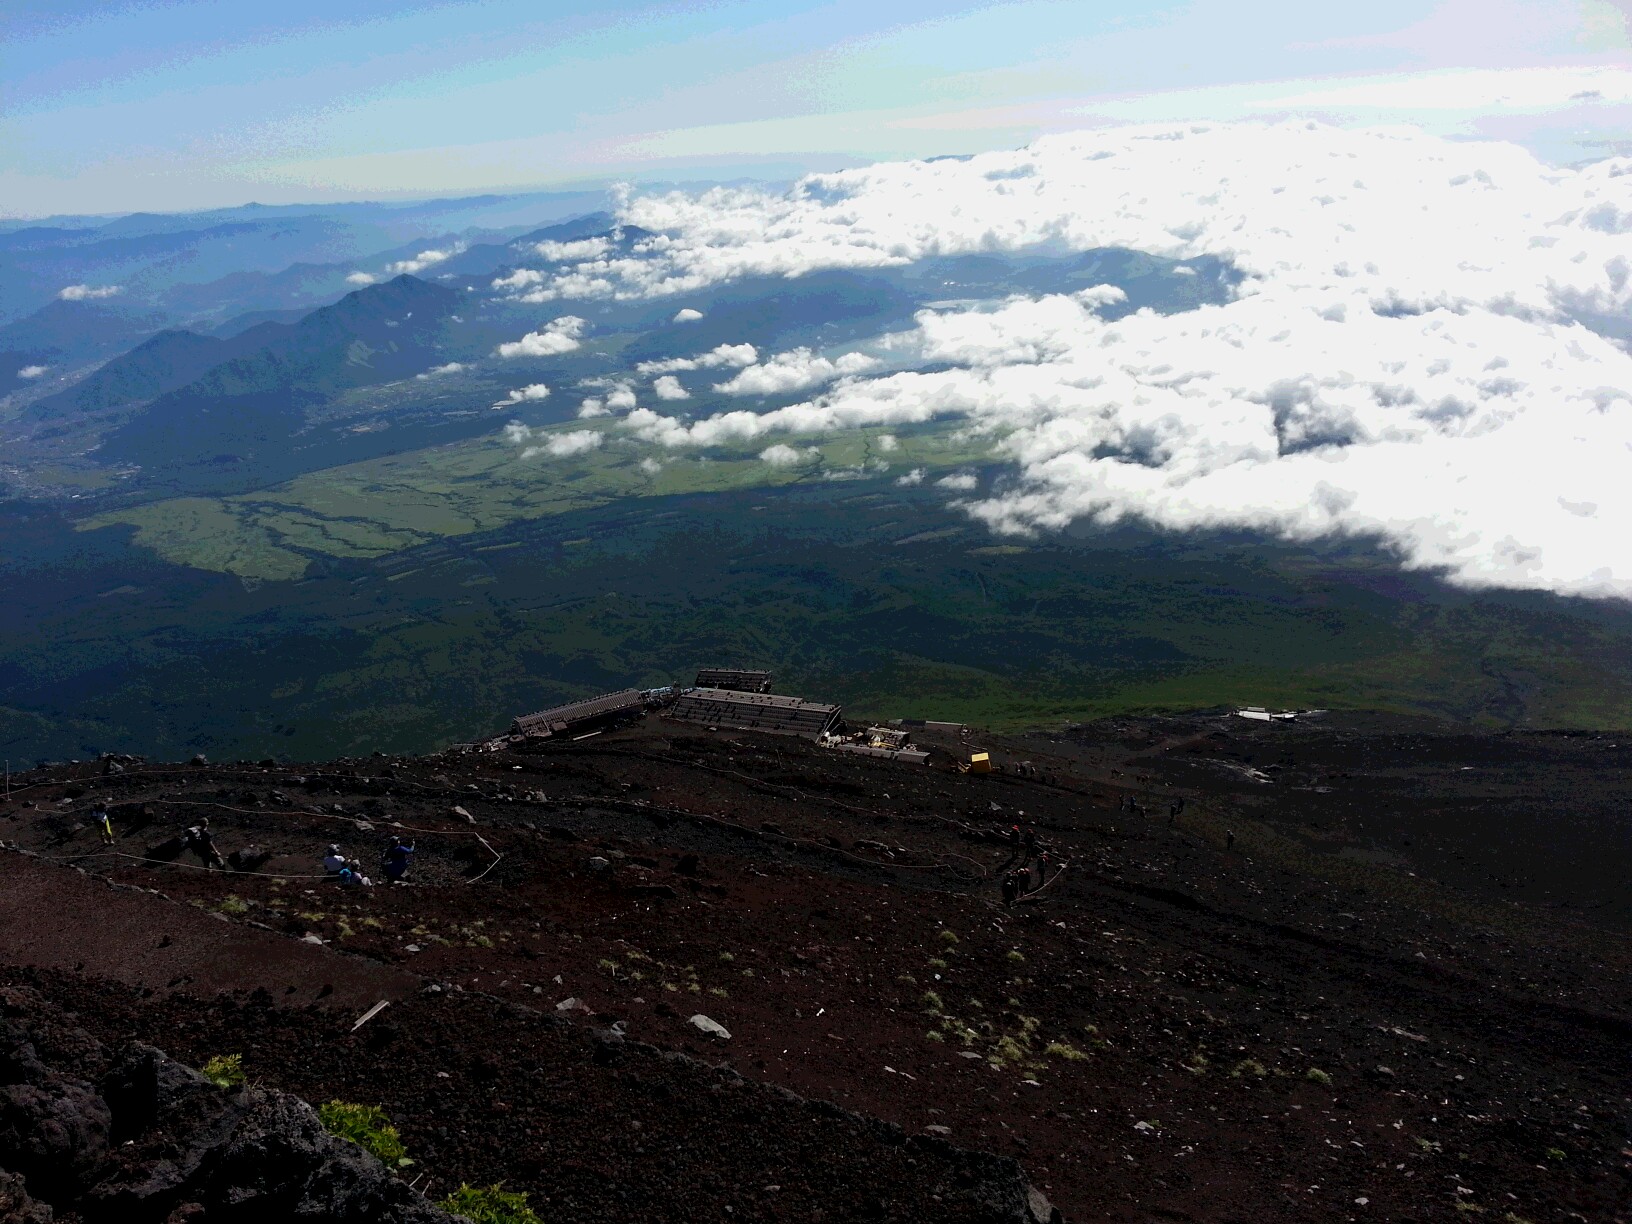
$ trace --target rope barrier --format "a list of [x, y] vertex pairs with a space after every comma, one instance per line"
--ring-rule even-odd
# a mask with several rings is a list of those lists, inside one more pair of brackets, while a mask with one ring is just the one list
[[207, 872], [217, 871], [225, 874], [287, 880], [312, 880], [335, 879], [333, 872], [313, 875], [238, 870], [228, 867], [218, 868], [172, 860], [159, 860], [112, 850], [95, 851], [70, 855], [50, 855], [31, 851], [25, 852], [11, 846], [5, 846], [7, 850], [50, 862], [62, 862], [77, 863], [90, 859], [113, 857], [126, 859], [149, 866], [167, 866]]
[[[90, 858], [119, 857], [152, 866], [163, 865], [203, 871], [223, 870], [235, 875], [275, 879], [323, 880], [336, 878], [334, 872], [312, 875], [215, 868], [172, 860], [161, 860], [114, 851], [97, 851], [84, 854], [54, 856], [39, 854], [35, 856], [50, 861], [79, 861]], [[343, 820], [356, 825], [359, 818], [304, 809], [288, 809], [281, 813], [239, 808], [213, 800], [159, 799], [154, 802], [176, 805], [206, 806], [249, 816], [264, 817], [282, 814], [311, 817], [328, 820]], [[374, 822], [422, 835], [474, 836], [494, 858], [480, 874], [465, 881], [466, 885], [473, 884], [488, 874], [505, 856], [496, 850], [474, 829], [435, 829], [382, 819]]]

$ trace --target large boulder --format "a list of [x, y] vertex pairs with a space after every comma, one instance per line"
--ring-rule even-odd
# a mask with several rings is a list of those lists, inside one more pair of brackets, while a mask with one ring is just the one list
[[26, 1177], [36, 1193], [49, 1200], [73, 1196], [97, 1174], [109, 1150], [110, 1111], [88, 1084], [53, 1075], [39, 1084], [16, 1084], [0, 1087], [0, 1164]]
[[329, 1135], [308, 1103], [284, 1094], [251, 1092], [241, 1124], [220, 1151], [200, 1198], [214, 1219], [242, 1221], [246, 1224], [282, 1224], [286, 1221], [378, 1221], [382, 1224], [445, 1224], [453, 1218], [431, 1205], [388, 1171], [378, 1160], [358, 1146]]
[[[0, 1224], [47, 1224], [56, 1212], [94, 1224], [448, 1224], [461, 1220], [434, 1207], [363, 1149], [328, 1133], [309, 1104], [287, 1094], [244, 1087], [225, 1090], [151, 1046], [132, 1045], [108, 1066], [106, 1051], [27, 991], [0, 994]], [[77, 1074], [95, 1066], [109, 1067], [94, 1085]]]

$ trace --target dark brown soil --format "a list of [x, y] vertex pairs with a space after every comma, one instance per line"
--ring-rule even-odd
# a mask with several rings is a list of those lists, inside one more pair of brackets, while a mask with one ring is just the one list
[[[574, 1219], [960, 1219], [957, 1161], [836, 1112], [820, 1133], [799, 1128], [817, 1114], [720, 1078], [667, 1080], [659, 1058], [593, 1034], [606, 1028], [951, 1144], [1013, 1158], [1070, 1220], [1627, 1220], [1632, 1195], [1626, 773], [1632, 737], [1485, 736], [1355, 717], [1286, 725], [1202, 717], [1101, 724], [1059, 736], [981, 738], [1005, 769], [985, 777], [949, 769], [954, 739], [929, 767], [838, 756], [799, 741], [701, 733], [660, 722], [524, 755], [355, 760], [324, 767], [64, 767], [21, 779], [0, 837], [45, 858], [0, 857], [13, 912], [37, 916], [0, 938], [4, 958], [108, 1041], [133, 1034], [191, 1060], [238, 1050], [252, 1076], [307, 1097], [383, 1102], [435, 1177], [507, 1181]], [[373, 862], [395, 823], [419, 844], [411, 885], [344, 891], [314, 874], [330, 840]], [[141, 860], [206, 813], [224, 853], [253, 843], [271, 856], [256, 876]], [[1046, 889], [1013, 910], [1000, 905], [998, 879], [1019, 853], [995, 835], [1017, 823], [1047, 842]], [[118, 935], [96, 923], [69, 865], [162, 894], [102, 892]], [[154, 960], [152, 934], [167, 925], [210, 932], [195, 956]], [[104, 856], [85, 814], [98, 798], [114, 805], [118, 858]], [[55, 923], [39, 919], [41, 881], [58, 878], [71, 899]], [[296, 957], [223, 950], [232, 933], [301, 950]], [[707, 1038], [688, 1022], [700, 1012], [729, 1028], [730, 1040]], [[348, 1028], [376, 997], [394, 1002], [354, 1037]]]

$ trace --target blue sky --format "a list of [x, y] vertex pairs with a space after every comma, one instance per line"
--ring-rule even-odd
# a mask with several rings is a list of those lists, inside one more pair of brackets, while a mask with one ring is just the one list
[[1632, 56], [1626, 0], [1375, 0], [1363, 5], [1312, 5], [1303, 0], [1192, 0], [1167, 4], [1039, 0], [1005, 4], [774, 0], [660, 5], [624, 2], [387, 4], [373, 0], [122, 4], [9, 0], [0, 19], [0, 213], [34, 215], [455, 193], [609, 181], [779, 176], [885, 158], [967, 152], [1019, 144], [1042, 132], [1138, 121], [1306, 113], [1346, 123], [1415, 123], [1443, 133], [1514, 138], [1555, 162], [1605, 156], [1632, 128]]

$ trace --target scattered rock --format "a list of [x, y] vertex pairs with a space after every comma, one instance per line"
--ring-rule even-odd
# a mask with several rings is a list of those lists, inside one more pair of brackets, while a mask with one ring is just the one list
[[700, 1013], [690, 1017], [689, 1022], [692, 1026], [713, 1037], [729, 1040], [732, 1035], [723, 1025]]

